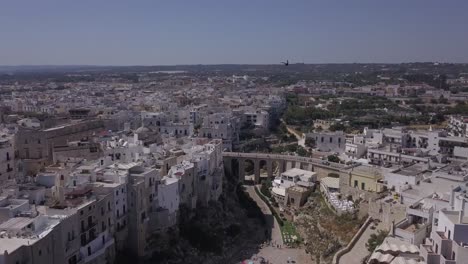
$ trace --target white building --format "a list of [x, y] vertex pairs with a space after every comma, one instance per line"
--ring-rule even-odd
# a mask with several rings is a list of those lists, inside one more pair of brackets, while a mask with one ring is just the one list
[[439, 210], [437, 221], [433, 225], [430, 239], [427, 239], [425, 244], [420, 247], [421, 251], [420, 255], [423, 257], [427, 264], [440, 264], [444, 263], [457, 264], [465, 263], [468, 258], [468, 218], [465, 214], [464, 210], [457, 211], [449, 210]]
[[229, 113], [216, 113], [204, 117], [203, 122], [198, 135], [200, 137], [219, 139], [223, 140], [224, 149], [229, 151], [233, 149], [233, 147], [237, 145], [239, 141], [240, 120], [236, 117]]
[[158, 189], [157, 193], [158, 201], [158, 208], [162, 209], [167, 211], [167, 218], [165, 222], [167, 227], [171, 226], [175, 224], [177, 220], [177, 213], [179, 209], [180, 200], [179, 191], [179, 179], [165, 176], [161, 180], [157, 187]]
[[[427, 170], [427, 165], [414, 164], [410, 166], [389, 171], [384, 171], [384, 179], [389, 189], [395, 189], [398, 193], [404, 189], [410, 188], [410, 186], [414, 186], [419, 185], [421, 181], [425, 179], [424, 175]], [[431, 174], [427, 172], [428, 176]]]
[[345, 151], [346, 142], [346, 138], [344, 133], [342, 132], [344, 131], [339, 131], [335, 132], [320, 132], [307, 134], [306, 137], [312, 138], [315, 140], [315, 144], [316, 148], [320, 151], [327, 152], [336, 152], [341, 153]]
[[272, 193], [275, 198], [281, 203], [287, 204], [287, 191], [289, 188], [297, 186], [307, 188], [312, 188], [317, 180], [317, 173], [296, 168], [292, 168], [284, 172], [278, 177], [276, 177], [272, 183]]
[[14, 180], [17, 172], [16, 167], [15, 152], [14, 141], [13, 136], [5, 134], [0, 134], [0, 186], [2, 186], [6, 183]]
[[269, 127], [269, 114], [267, 111], [261, 110], [249, 110], [243, 113], [243, 123], [247, 125], [255, 127], [257, 129], [261, 130], [265, 132], [268, 131]]

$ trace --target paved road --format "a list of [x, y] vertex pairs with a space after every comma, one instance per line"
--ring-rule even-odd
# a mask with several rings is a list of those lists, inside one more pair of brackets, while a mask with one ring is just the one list
[[373, 226], [372, 222], [366, 229], [363, 233], [360, 238], [355, 245], [351, 250], [351, 251], [344, 255], [340, 258], [340, 263], [347, 264], [362, 264], [361, 260], [365, 257], [370, 254], [365, 245], [370, 237], [371, 234], [376, 233], [378, 232], [376, 231], [382, 228], [381, 224], [378, 225], [376, 229], [373, 230], [369, 227]]
[[257, 194], [254, 189], [254, 186], [245, 186], [247, 192], [251, 198], [255, 201], [262, 211], [263, 213], [266, 217], [266, 225], [270, 227], [271, 227], [271, 240], [277, 244], [282, 245], [283, 245], [282, 237], [281, 232], [279, 225], [276, 220], [273, 216], [269, 208], [265, 203]]
[[298, 145], [303, 147], [306, 148], [305, 143], [305, 137], [303, 133], [301, 132], [299, 132], [291, 128], [281, 119], [281, 122], [286, 126], [287, 130], [289, 133], [294, 135], [298, 141]]

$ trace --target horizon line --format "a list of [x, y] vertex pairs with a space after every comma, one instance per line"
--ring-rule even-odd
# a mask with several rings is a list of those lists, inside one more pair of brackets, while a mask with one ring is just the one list
[[[69, 64], [32, 64], [0, 65], [0, 67], [165, 67], [188, 66], [212, 66], [233, 65], [258, 66], [283, 65], [280, 63], [209, 63], [205, 64], [201, 63], [195, 64], [132, 64]], [[330, 62], [316, 63], [294, 62], [289, 65], [326, 65], [349, 64], [376, 64], [374, 65], [383, 64], [393, 65], [402, 64], [458, 64], [462, 65], [464, 64], [468, 64], [468, 62], [449, 62], [427, 61], [415, 61], [411, 62]]]

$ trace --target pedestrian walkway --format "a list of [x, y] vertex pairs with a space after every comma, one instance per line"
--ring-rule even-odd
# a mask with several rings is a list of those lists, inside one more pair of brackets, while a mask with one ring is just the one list
[[371, 235], [372, 234], [376, 234], [379, 229], [380, 226], [381, 228], [381, 224], [378, 225], [375, 229], [371, 229], [372, 224], [370, 224], [363, 233], [355, 245], [350, 251], [341, 257], [339, 262], [345, 264], [361, 264], [363, 258], [370, 254], [366, 247], [366, 244]]
[[280, 226], [274, 217], [271, 211], [265, 202], [259, 197], [255, 191], [254, 186], [245, 186], [246, 190], [249, 195], [257, 204], [260, 208], [263, 213], [266, 217], [266, 225], [271, 227], [271, 240], [277, 244], [278, 245], [282, 246], [283, 244]]
[[283, 244], [280, 226], [272, 215], [271, 211], [264, 201], [257, 195], [253, 186], [245, 186], [247, 192], [251, 198], [255, 201], [266, 217], [267, 222], [266, 224], [271, 227], [271, 241], [264, 244], [260, 247], [259, 252], [250, 258], [255, 264], [259, 263], [263, 260], [271, 264], [295, 263], [300, 264], [311, 264], [315, 263], [311, 259], [310, 255], [307, 254], [303, 248], [288, 248]]

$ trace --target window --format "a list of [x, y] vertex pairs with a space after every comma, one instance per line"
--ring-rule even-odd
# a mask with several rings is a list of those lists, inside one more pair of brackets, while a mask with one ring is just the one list
[[80, 238], [81, 244], [81, 246], [85, 246], [86, 244], [86, 233], [83, 233]]
[[331, 136], [329, 139], [330, 144], [331, 143], [333, 142], [333, 138]]
[[91, 249], [89, 245], [87, 249], [88, 253], [88, 256], [92, 255], [91, 254]]
[[358, 182], [356, 179], [354, 182], [354, 187], [357, 188], [358, 186]]
[[76, 264], [77, 263], [77, 259], [76, 255], [75, 255], [71, 257], [68, 261], [69, 264]]
[[364, 190], [365, 190], [365, 184], [363, 181], [361, 184], [361, 189]]

